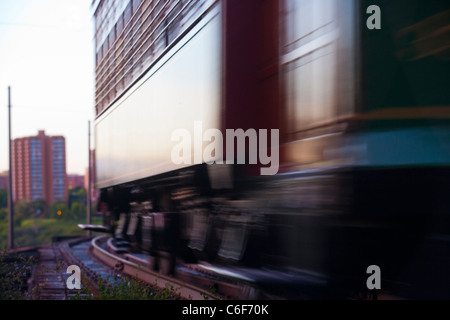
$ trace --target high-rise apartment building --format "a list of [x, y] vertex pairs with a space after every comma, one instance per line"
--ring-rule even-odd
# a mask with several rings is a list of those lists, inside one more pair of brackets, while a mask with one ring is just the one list
[[13, 194], [15, 202], [23, 200], [28, 201], [33, 201], [37, 199], [43, 199], [49, 204], [55, 201], [67, 201], [67, 180], [66, 169], [65, 138], [62, 136], [46, 136], [44, 131], [39, 131], [37, 136], [27, 137], [15, 139], [12, 144], [13, 170]]
[[78, 187], [83, 187], [84, 189], [84, 179], [85, 179], [84, 175], [73, 174], [69, 174], [67, 175], [68, 183], [68, 189], [72, 189]]

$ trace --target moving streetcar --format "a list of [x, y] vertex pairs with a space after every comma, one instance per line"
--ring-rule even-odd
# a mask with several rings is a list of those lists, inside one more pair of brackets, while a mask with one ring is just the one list
[[92, 6], [95, 27], [96, 73], [96, 115], [95, 128], [96, 186], [100, 193], [98, 206], [119, 247], [148, 254], [152, 269], [174, 275], [179, 265], [195, 265], [206, 272], [250, 285], [263, 297], [306, 298], [351, 298], [362, 292], [373, 292], [367, 287], [368, 267], [375, 265], [381, 270], [381, 289], [403, 298], [450, 298], [449, 256], [450, 248], [450, 89], [449, 2], [433, 0], [376, 0], [372, 1], [340, 0], [202, 0], [94, 0]]

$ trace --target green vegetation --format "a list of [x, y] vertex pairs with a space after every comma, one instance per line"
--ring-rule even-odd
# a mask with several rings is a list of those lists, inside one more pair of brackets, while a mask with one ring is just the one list
[[69, 193], [68, 206], [71, 207], [74, 202], [76, 202], [81, 203], [84, 207], [86, 204], [86, 190], [82, 187], [76, 187], [70, 190], [69, 189]]
[[[66, 219], [62, 216], [57, 218], [38, 218], [21, 220], [19, 224], [16, 220], [14, 228], [15, 244], [16, 248], [31, 246], [36, 246], [51, 243], [52, 237], [59, 236], [85, 236], [87, 232], [80, 229], [76, 226], [81, 223], [86, 223], [85, 218], [76, 220], [70, 219]], [[6, 249], [7, 245], [8, 222], [4, 220], [0, 222], [0, 249]], [[102, 224], [102, 219], [96, 215], [92, 219], [93, 224]]]
[[[84, 189], [79, 187], [69, 191], [69, 202], [70, 206], [63, 202], [55, 202], [47, 205], [45, 201], [41, 199], [37, 199], [30, 203], [22, 201], [14, 204], [14, 226], [15, 246], [16, 248], [42, 245], [51, 242], [53, 237], [58, 236], [83, 236], [87, 233], [76, 226], [81, 223], [86, 223], [86, 207], [83, 198], [86, 194]], [[7, 195], [5, 190], [0, 190], [0, 249], [6, 249], [7, 245], [8, 225]], [[95, 214], [96, 210], [94, 206], [93, 210], [92, 223], [97, 224], [102, 224], [102, 217]]]
[[36, 262], [34, 258], [30, 256], [28, 257], [23, 254], [18, 254], [18, 255], [4, 251], [0, 251], [0, 300], [24, 300], [28, 298], [27, 291], [27, 280], [31, 274], [31, 267]]
[[[64, 217], [59, 217], [54, 219], [49, 219], [43, 218], [22, 220], [19, 225], [16, 220], [14, 232], [15, 238], [15, 247], [19, 248], [22, 247], [43, 245], [52, 242], [52, 237], [59, 236], [85, 236], [87, 232], [80, 229], [76, 226], [81, 223], [86, 223], [86, 219], [71, 220], [73, 219], [64, 219]], [[0, 221], [0, 248], [6, 249], [7, 245], [7, 239], [8, 225], [7, 221]], [[92, 221], [95, 224], [101, 224], [101, 217], [93, 217]]]
[[171, 286], [167, 286], [166, 288], [160, 288], [155, 285], [150, 285], [137, 278], [137, 276], [133, 277], [115, 275], [113, 279], [112, 284], [104, 280], [99, 280], [95, 283], [99, 293], [99, 297], [94, 297], [91, 290], [88, 286], [77, 292], [76, 296], [73, 297], [72, 300], [178, 300], [182, 299], [179, 293], [176, 289]]
[[7, 206], [7, 193], [6, 189], [0, 189], [0, 208], [6, 208]]

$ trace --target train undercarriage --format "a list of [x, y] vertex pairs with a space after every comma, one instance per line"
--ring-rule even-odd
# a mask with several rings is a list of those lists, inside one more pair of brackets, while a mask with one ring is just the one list
[[118, 251], [147, 253], [152, 270], [174, 275], [179, 265], [194, 265], [202, 271], [226, 278], [230, 281], [249, 285], [262, 295], [289, 298], [351, 298], [362, 292], [370, 293], [366, 285], [368, 266], [379, 266], [382, 273], [382, 289], [404, 298], [449, 297], [449, 289], [441, 285], [447, 279], [445, 255], [432, 253], [445, 251], [450, 245], [442, 237], [447, 237], [450, 224], [448, 213], [449, 204], [442, 200], [448, 187], [450, 168], [406, 168], [388, 169], [344, 168], [291, 173], [275, 177], [261, 177], [241, 181], [235, 171], [233, 183], [237, 188], [213, 190], [206, 164], [154, 179], [102, 190], [101, 203], [105, 226], [110, 226]]

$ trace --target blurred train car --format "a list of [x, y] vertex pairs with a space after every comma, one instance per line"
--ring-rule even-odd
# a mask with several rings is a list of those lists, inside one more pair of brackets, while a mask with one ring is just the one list
[[[95, 26], [96, 72], [96, 186], [100, 191], [100, 207], [106, 226], [113, 228], [117, 245], [130, 244], [130, 250], [147, 252], [155, 269], [174, 274], [178, 265], [189, 264], [205, 271], [251, 286], [263, 297], [305, 298], [351, 298], [366, 290], [367, 268], [372, 264], [380, 267], [382, 289], [395, 296], [407, 298], [450, 298], [450, 229], [449, 212], [450, 168], [449, 3], [444, 1], [394, 0], [359, 1], [355, 0], [225, 0], [219, 1], [95, 0], [92, 6]], [[279, 170], [276, 175], [260, 175], [260, 169], [269, 166], [260, 160], [255, 164], [205, 164], [208, 160], [221, 160], [218, 152], [207, 159], [202, 157], [208, 141], [202, 141], [204, 130], [212, 128], [225, 132], [229, 129], [279, 130], [279, 143], [269, 151]], [[175, 142], [171, 134], [181, 128], [192, 135], [191, 163], [175, 164], [171, 157]], [[371, 28], [372, 11], [367, 10], [372, 4], [379, 7], [380, 28]], [[194, 126], [201, 122], [202, 132]]]

